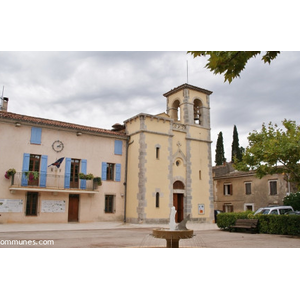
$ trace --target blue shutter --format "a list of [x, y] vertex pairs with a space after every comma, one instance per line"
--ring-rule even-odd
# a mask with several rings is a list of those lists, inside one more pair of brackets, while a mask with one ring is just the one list
[[42, 155], [41, 160], [40, 177], [40, 187], [46, 187], [47, 171], [47, 157], [48, 159], [47, 155]]
[[[87, 170], [87, 161], [86, 159], [82, 159], [81, 162], [81, 173], [86, 174]], [[86, 180], [80, 179], [80, 189], [86, 189]]]
[[70, 188], [70, 181], [71, 165], [71, 158], [66, 158], [65, 165], [65, 178], [64, 187], [66, 188]]
[[106, 162], [102, 162], [102, 180], [106, 180], [107, 170], [107, 163]]
[[41, 144], [41, 136], [42, 130], [41, 128], [33, 127], [31, 129], [31, 138], [30, 143], [33, 144]]
[[121, 164], [116, 164], [116, 174], [115, 181], [121, 181]]
[[115, 144], [114, 153], [116, 155], [122, 155], [122, 141], [120, 140], [115, 140]]
[[22, 174], [21, 185], [23, 186], [27, 186], [28, 184], [28, 180], [25, 174], [25, 172], [29, 171], [30, 154], [26, 153], [23, 154], [23, 159]]

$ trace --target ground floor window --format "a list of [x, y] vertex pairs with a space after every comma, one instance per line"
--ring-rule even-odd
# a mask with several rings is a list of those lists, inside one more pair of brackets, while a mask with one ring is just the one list
[[115, 203], [114, 198], [115, 198], [114, 195], [105, 195], [105, 213], [114, 213], [114, 201]]
[[26, 208], [26, 216], [37, 216], [38, 200], [38, 193], [34, 192], [29, 192], [27, 193]]
[[223, 209], [224, 212], [233, 212], [234, 211], [233, 206], [232, 204], [224, 204]]
[[245, 203], [247, 204], [244, 204], [244, 211], [254, 211], [254, 204], [249, 203]]

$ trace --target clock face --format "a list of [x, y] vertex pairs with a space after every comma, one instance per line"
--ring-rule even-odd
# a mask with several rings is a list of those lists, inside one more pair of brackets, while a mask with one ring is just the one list
[[52, 145], [53, 150], [57, 152], [61, 152], [63, 150], [64, 146], [62, 142], [58, 140], [56, 141], [54, 141], [54, 143]]

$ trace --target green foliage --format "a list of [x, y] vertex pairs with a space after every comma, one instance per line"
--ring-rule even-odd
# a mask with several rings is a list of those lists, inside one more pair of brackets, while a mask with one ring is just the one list
[[285, 130], [279, 128], [276, 124], [274, 125], [270, 122], [268, 126], [263, 123], [261, 132], [254, 131], [248, 135], [249, 146], [246, 149], [241, 161], [235, 164], [235, 168], [240, 171], [255, 170], [257, 177], [261, 178], [268, 174], [284, 173], [288, 174], [287, 179], [291, 182], [295, 182], [300, 188], [300, 166], [298, 163], [300, 159], [300, 127], [296, 125], [295, 121], [287, 120], [285, 119], [282, 123], [285, 128]]
[[289, 195], [284, 197], [283, 202], [284, 200], [284, 205], [291, 206], [292, 206], [294, 210], [299, 210], [300, 212], [300, 192], [296, 192], [298, 193], [292, 193]]
[[[186, 53], [189, 53], [195, 57], [209, 55], [208, 62], [205, 67], [211, 71], [215, 74], [220, 74], [225, 73], [224, 75], [225, 83], [227, 80], [230, 84], [234, 78], [239, 77], [241, 72], [245, 67], [249, 59], [255, 57], [259, 54], [261, 54], [261, 51], [189, 51]], [[272, 60], [276, 58], [280, 51], [266, 51], [266, 53], [262, 58], [263, 61], [270, 64]]]
[[227, 229], [231, 226], [234, 225], [237, 219], [259, 219], [258, 227], [259, 233], [270, 234], [293, 235], [300, 235], [300, 215], [265, 215], [259, 214], [255, 215], [251, 212], [247, 211], [248, 212], [228, 213], [222, 213], [218, 214], [217, 222], [217, 226], [222, 229]]
[[85, 180], [92, 180], [94, 178], [93, 174], [89, 173], [90, 174], [79, 173], [79, 178]]
[[253, 212], [247, 211], [245, 212], [239, 212], [225, 213], [221, 213], [217, 215], [217, 225], [219, 228], [226, 229], [230, 227], [232, 225], [234, 225], [237, 219], [243, 219], [252, 218]]
[[221, 131], [218, 136], [216, 147], [216, 151], [215, 162], [217, 166], [219, 165], [223, 165], [223, 164], [226, 160], [225, 156], [224, 155], [224, 151], [223, 136]]

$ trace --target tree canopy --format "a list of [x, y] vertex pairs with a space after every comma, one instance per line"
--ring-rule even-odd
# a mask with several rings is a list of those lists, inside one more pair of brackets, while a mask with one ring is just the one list
[[291, 182], [295, 182], [299, 188], [300, 186], [300, 167], [299, 163], [300, 159], [300, 126], [296, 125], [296, 121], [286, 120], [282, 121], [284, 129], [279, 128], [276, 124], [269, 123], [267, 127], [264, 123], [260, 132], [255, 131], [248, 136], [249, 145], [246, 149], [241, 161], [236, 163], [235, 165], [238, 170], [246, 171], [251, 169], [256, 171], [257, 176], [260, 178], [268, 174], [283, 173], [287, 173], [287, 179]]
[[[215, 74], [224, 74], [225, 83], [227, 80], [230, 84], [234, 78], [239, 77], [241, 72], [245, 67], [249, 59], [255, 57], [261, 53], [261, 51], [187, 51], [195, 58], [199, 56], [209, 56], [208, 61], [205, 67], [211, 71]], [[276, 58], [280, 51], [266, 51], [266, 53], [262, 56], [262, 60], [266, 63], [270, 64], [272, 60]]]
[[237, 160], [240, 161], [242, 158], [242, 149], [239, 145], [239, 141], [237, 129], [236, 125], [234, 125], [233, 134], [232, 150], [232, 154], [231, 159], [233, 162], [235, 158]]

